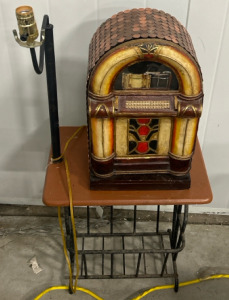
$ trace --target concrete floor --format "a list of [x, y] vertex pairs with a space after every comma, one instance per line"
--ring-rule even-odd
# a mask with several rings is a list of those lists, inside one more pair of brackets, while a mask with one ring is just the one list
[[[44, 290], [52, 286], [63, 285], [68, 285], [68, 271], [63, 252], [61, 237], [57, 217], [0, 216], [0, 300], [29, 300], [33, 299]], [[229, 227], [220, 225], [196, 225], [188, 224], [186, 231], [186, 247], [178, 256], [177, 264], [180, 282], [194, 279], [203, 276], [221, 273], [229, 274]], [[79, 280], [78, 285], [89, 289], [106, 300], [130, 300], [149, 288], [159, 285], [174, 284], [172, 279], [156, 278], [158, 279], [147, 279]], [[180, 288], [177, 294], [172, 289], [153, 292], [143, 298], [144, 300], [155, 299], [207, 300], [216, 299], [223, 300], [229, 299], [229, 279], [220, 279], [202, 282], [202, 283]], [[66, 290], [62, 291], [53, 291], [43, 296], [41, 300], [54, 299], [76, 299], [85, 300], [94, 299], [90, 296], [79, 292], [70, 296]], [[103, 220], [93, 220], [92, 225], [95, 231], [108, 227], [108, 222]], [[32, 270], [30, 260], [35, 257], [38, 265], [42, 270], [37, 274]], [[140, 228], [146, 231], [154, 222], [140, 222]], [[78, 231], [85, 229], [85, 220], [77, 220]], [[127, 221], [119, 221], [117, 227], [130, 226]], [[167, 228], [169, 223], [162, 223], [161, 227]], [[93, 245], [96, 246], [96, 241], [92, 240]]]

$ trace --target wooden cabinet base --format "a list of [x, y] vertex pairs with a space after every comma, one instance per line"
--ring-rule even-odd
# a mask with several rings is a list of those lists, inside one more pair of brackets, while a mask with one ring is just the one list
[[183, 176], [175, 176], [167, 174], [150, 174], [144, 175], [146, 174], [140, 175], [142, 174], [134, 175], [114, 175], [110, 177], [104, 178], [100, 178], [90, 173], [90, 189], [95, 190], [178, 190], [189, 189], [191, 184], [190, 174]]

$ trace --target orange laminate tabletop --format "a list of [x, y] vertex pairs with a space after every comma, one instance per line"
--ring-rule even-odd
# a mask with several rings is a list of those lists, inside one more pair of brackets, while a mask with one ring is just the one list
[[[193, 155], [191, 174], [191, 185], [190, 189], [184, 190], [131, 190], [109, 191], [97, 191], [89, 189], [89, 179], [87, 130], [86, 127], [70, 142], [65, 156], [66, 156], [69, 166], [73, 195], [73, 206], [87, 206], [126, 205], [172, 205], [195, 204], [206, 204], [211, 202], [213, 197], [204, 162], [198, 140], [197, 142], [194, 157]], [[49, 157], [43, 194], [43, 201], [46, 206], [69, 206], [68, 190], [64, 162], [58, 163], [52, 163]], [[66, 142], [72, 135], [78, 127], [60, 127], [61, 147], [63, 149]]]

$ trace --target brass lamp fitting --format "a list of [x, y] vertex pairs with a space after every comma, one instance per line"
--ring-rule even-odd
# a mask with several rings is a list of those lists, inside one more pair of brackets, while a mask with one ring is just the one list
[[41, 31], [41, 42], [39, 42], [35, 41], [39, 35], [32, 7], [28, 6], [21, 6], [16, 9], [16, 16], [18, 23], [19, 32], [20, 38], [18, 36], [16, 30], [13, 30], [13, 32], [15, 39], [20, 45], [24, 47], [33, 48], [42, 45], [44, 38], [44, 30]]

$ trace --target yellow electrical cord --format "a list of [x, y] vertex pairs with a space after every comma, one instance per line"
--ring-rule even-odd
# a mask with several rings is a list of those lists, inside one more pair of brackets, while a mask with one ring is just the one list
[[78, 128], [77, 129], [67, 141], [64, 147], [63, 154], [62, 152], [61, 156], [58, 157], [54, 159], [55, 158], [51, 158], [52, 163], [53, 162], [58, 161], [63, 158], [64, 158], [64, 155], [71, 141], [75, 138], [79, 131], [80, 131], [86, 126], [82, 126]]
[[63, 158], [64, 160], [66, 175], [68, 188], [70, 213], [71, 221], [73, 234], [74, 248], [75, 255], [76, 271], [76, 277], [74, 286], [73, 284], [73, 277], [71, 265], [68, 255], [63, 227], [61, 217], [61, 207], [58, 207], [58, 216], [61, 232], [64, 250], [65, 257], [68, 265], [69, 271], [69, 284], [71, 289], [73, 293], [75, 293], [77, 289], [77, 283], [79, 275], [78, 249], [76, 234], [75, 222], [74, 222], [73, 201], [72, 188], [71, 184], [69, 167], [65, 153], [70, 143], [75, 137], [78, 133], [78, 132], [82, 130], [83, 126], [82, 126], [78, 128], [68, 140], [65, 145], [62, 155], [58, 158], [57, 159]]
[[[71, 265], [69, 259], [67, 259], [68, 266], [69, 268], [70, 280], [69, 282], [72, 290], [74, 294], [76, 291], [78, 278], [79, 276], [79, 271], [78, 252], [78, 248], [76, 234], [75, 222], [74, 220], [73, 201], [72, 190], [70, 178], [70, 174], [68, 164], [66, 157], [64, 157], [65, 168], [66, 170], [68, 187], [70, 204], [70, 213], [72, 228], [73, 233], [74, 249], [75, 254], [76, 270], [76, 277], [74, 287], [73, 285], [72, 274]], [[61, 218], [60, 210], [60, 207], [58, 207], [58, 208], [59, 222]], [[65, 237], [63, 231], [61, 229], [63, 242], [65, 239]], [[67, 242], [63, 243], [65, 250], [64, 252], [67, 253], [66, 247], [66, 243]], [[67, 258], [66, 253], [65, 256]]]
[[[37, 296], [34, 300], [39, 300], [43, 296], [49, 292], [55, 290], [67, 290], [70, 288], [67, 286], [55, 286], [47, 289]], [[98, 300], [105, 300], [103, 299], [102, 298], [98, 296], [94, 293], [87, 289], [79, 287], [76, 288], [77, 291], [81, 291], [88, 294]]]
[[[69, 283], [70, 287], [73, 292], [80, 291], [88, 294], [95, 299], [100, 300], [105, 300], [86, 288], [78, 287], [77, 284], [79, 273], [78, 250], [77, 244], [76, 231], [74, 219], [72, 189], [71, 185], [69, 168], [67, 160], [64, 155], [67, 149], [69, 144], [78, 133], [84, 126], [78, 128], [66, 143], [62, 155], [56, 159], [52, 159], [52, 161], [58, 160], [62, 158], [64, 159], [67, 180], [69, 196], [70, 215], [71, 219], [73, 234], [74, 246], [76, 262], [76, 277], [74, 286], [73, 284], [73, 278], [71, 264], [68, 255], [65, 237], [61, 216], [61, 207], [58, 207], [58, 216], [61, 232], [65, 257], [68, 265], [69, 271]], [[199, 283], [203, 281], [222, 278], [229, 278], [229, 274], [219, 274], [217, 275], [213, 275], [206, 278], [201, 278], [189, 281], [179, 283], [179, 287], [181, 287]], [[147, 295], [157, 290], [172, 289], [174, 288], [174, 285], [164, 285], [160, 286], [157, 286], [147, 290], [140, 295], [131, 300], [139, 300], [143, 298]], [[38, 300], [46, 294], [51, 291], [56, 290], [67, 290], [70, 288], [67, 286], [56, 286], [49, 288], [44, 291], [37, 296], [34, 300]]]
[[[58, 207], [58, 216], [59, 222], [62, 238], [65, 257], [68, 265], [69, 273], [69, 283], [70, 287], [74, 294], [77, 291], [81, 291], [88, 294], [94, 298], [98, 300], [105, 300], [100, 297], [91, 291], [87, 289], [80, 287], [77, 286], [77, 283], [79, 275], [78, 249], [77, 242], [76, 231], [74, 219], [73, 202], [72, 188], [71, 184], [69, 167], [65, 153], [70, 143], [75, 137], [78, 133], [78, 132], [82, 130], [83, 126], [80, 126], [68, 140], [65, 145], [63, 152], [61, 156], [52, 160], [52, 161], [56, 161], [62, 159], [63, 157], [64, 161], [66, 174], [68, 188], [69, 198], [70, 215], [72, 227], [73, 235], [74, 247], [76, 267], [76, 277], [74, 285], [73, 284], [73, 275], [70, 260], [68, 254], [63, 226], [61, 216], [61, 207]], [[52, 287], [47, 289], [37, 296], [34, 300], [37, 300], [44, 296], [47, 293], [54, 290], [65, 290], [70, 288], [67, 286], [55, 286], [57, 287]]]
[[68, 255], [63, 227], [61, 217], [61, 207], [58, 207], [58, 216], [61, 232], [63, 243], [65, 257], [68, 265], [69, 271], [69, 283], [70, 287], [74, 294], [77, 291], [81, 291], [86, 293], [99, 300], [103, 300], [103, 299], [92, 292], [86, 289], [81, 287], [77, 287], [77, 285], [79, 274], [78, 250], [78, 249], [75, 224], [74, 217], [73, 202], [72, 185], [71, 187], [70, 173], [67, 159], [65, 155], [65, 153], [69, 145], [69, 144], [78, 133], [78, 132], [82, 130], [83, 127], [79, 127], [69, 139], [65, 145], [62, 156], [64, 160], [68, 187], [69, 199], [70, 215], [72, 227], [73, 234], [74, 248], [75, 255], [76, 271], [76, 277], [74, 285], [73, 284], [73, 277], [71, 265]]
[[[229, 280], [229, 274], [219, 274], [217, 275], [213, 275], [206, 278], [200, 278], [193, 280], [179, 283], [179, 287], [187, 286], [190, 285], [202, 282], [203, 281], [222, 278], [228, 278]], [[132, 299], [133, 300], [139, 300], [141, 299], [150, 293], [155, 292], [153, 291], [168, 289], [173, 289], [174, 287], [174, 285], [162, 285], [164, 286], [159, 286], [152, 288], [148, 290], [147, 290], [140, 295]]]
[[[222, 278], [225, 278], [229, 279], [229, 274], [220, 274], [216, 275], [213, 275], [206, 278], [202, 278], [184, 282], [179, 283], [179, 287], [182, 287], [190, 285], [199, 283], [204, 281]], [[158, 290], [171, 289], [175, 288], [174, 287], [174, 285], [164, 285], [162, 286], [158, 286], [145, 291], [140, 295], [132, 299], [133, 300], [139, 300], [151, 293]], [[47, 289], [44, 291], [33, 300], [38, 300], [47, 293], [53, 290], [62, 290], [60, 289], [66, 290], [70, 288], [67, 286], [55, 286], [57, 287], [52, 287]], [[88, 290], [84, 288], [77, 287], [77, 290], [82, 291], [90, 295], [96, 299], [99, 300], [104, 300], [104, 299], [98, 296], [89, 290]]]

